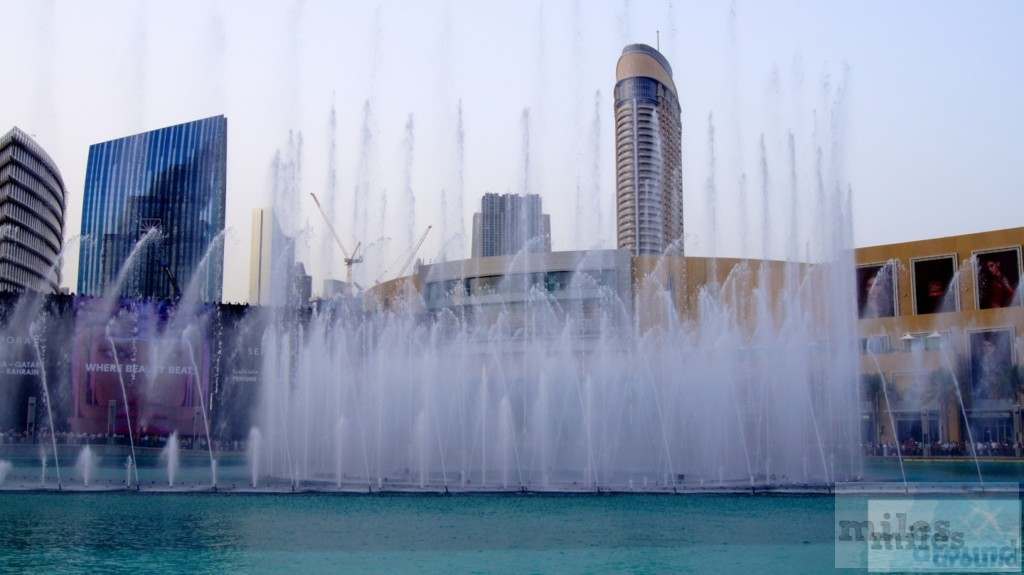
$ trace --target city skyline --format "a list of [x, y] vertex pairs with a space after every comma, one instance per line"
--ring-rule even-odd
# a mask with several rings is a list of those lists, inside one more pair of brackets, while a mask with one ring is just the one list
[[[41, 4], [3, 3], [14, 25], [0, 46], [22, 55], [9, 70], [20, 89], [2, 97], [0, 131], [19, 125], [56, 159], [69, 193], [68, 235], [78, 234], [88, 145], [216, 114], [230, 116], [225, 293], [226, 301], [245, 301], [251, 208], [268, 205], [281, 209], [316, 280], [345, 277], [342, 259], [307, 194], [321, 196], [350, 249], [361, 241], [367, 251], [363, 282], [404, 257], [427, 223], [436, 227], [418, 254], [427, 261], [468, 257], [471, 216], [484, 193], [540, 193], [551, 216], [554, 250], [614, 247], [614, 171], [612, 105], [615, 62], [623, 46], [639, 41], [659, 48], [672, 65], [681, 99], [687, 254], [759, 257], [805, 257], [822, 212], [815, 207], [818, 148], [837, 180], [848, 181], [854, 217], [852, 245], [863, 246], [1012, 227], [1024, 219], [1019, 201], [1022, 117], [1015, 104], [1024, 97], [1024, 54], [1014, 30], [1024, 8], [1008, 2], [978, 6], [869, 3], [855, 6], [729, 3], [513, 3], [482, 7], [457, 2], [344, 6], [317, 3], [269, 4], [257, 11], [225, 3], [105, 3], [102, 9], [59, 1]], [[77, 278], [76, 244], [65, 253], [64, 286]], [[275, 165], [291, 170], [283, 182]]]

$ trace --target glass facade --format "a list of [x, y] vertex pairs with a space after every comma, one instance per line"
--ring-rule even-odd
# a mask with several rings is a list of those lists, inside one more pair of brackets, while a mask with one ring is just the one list
[[216, 116], [90, 146], [84, 194], [78, 286], [78, 294], [97, 296], [116, 293], [123, 297], [178, 298], [192, 285], [196, 297], [202, 301], [217, 302], [221, 301], [223, 280], [223, 233], [225, 217], [227, 138], [227, 122], [225, 116]]
[[44, 292], [58, 291], [61, 281], [60, 259], [65, 228], [67, 193], [60, 173], [52, 159], [31, 137], [16, 127], [0, 137], [0, 291], [21, 291], [28, 289]]

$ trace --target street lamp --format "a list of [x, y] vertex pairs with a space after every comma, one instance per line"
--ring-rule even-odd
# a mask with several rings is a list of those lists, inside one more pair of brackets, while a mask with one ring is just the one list
[[900, 341], [902, 341], [906, 351], [910, 351], [912, 343], [916, 338], [908, 332], [906, 332], [905, 335], [900, 338]]
[[1014, 442], [1014, 449], [1015, 457], [1021, 457], [1022, 454], [1021, 443], [1022, 442], [1020, 425], [1021, 421], [1021, 407], [1018, 403], [1013, 406], [1012, 414], [1013, 418], [1012, 422]]
[[926, 409], [922, 409], [921, 414], [922, 435], [923, 453], [926, 458], [930, 456], [930, 429], [929, 413]]

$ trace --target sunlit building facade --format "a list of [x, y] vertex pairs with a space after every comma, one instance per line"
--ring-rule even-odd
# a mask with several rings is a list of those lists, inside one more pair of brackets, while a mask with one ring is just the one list
[[287, 279], [293, 273], [295, 265], [295, 250], [294, 239], [285, 235], [278, 219], [270, 207], [253, 209], [250, 264], [249, 300], [250, 304], [281, 306], [289, 302], [289, 294], [293, 287]]
[[67, 194], [60, 172], [52, 159], [29, 135], [15, 127], [0, 137], [0, 291], [21, 291], [28, 289], [44, 292], [57, 292], [61, 282], [60, 256], [65, 229]]
[[682, 162], [681, 157], [681, 110], [669, 63], [660, 52], [644, 44], [633, 44], [625, 47], [617, 64], [614, 95], [616, 182], [617, 246], [635, 255], [659, 255], [673, 247], [676, 255], [682, 255], [683, 218]]
[[1024, 315], [1021, 286], [1024, 227], [855, 249], [861, 364], [861, 397], [862, 439], [870, 455], [896, 456], [896, 443], [904, 456], [972, 455], [971, 442], [981, 455], [1022, 455], [1021, 401], [1024, 396]]
[[107, 294], [111, 285], [120, 282], [116, 292], [125, 297], [178, 298], [192, 284], [196, 299], [212, 302], [221, 301], [223, 280], [223, 233], [225, 217], [227, 139], [227, 122], [225, 116], [216, 116], [90, 146], [84, 193], [78, 287], [79, 294], [98, 296]]

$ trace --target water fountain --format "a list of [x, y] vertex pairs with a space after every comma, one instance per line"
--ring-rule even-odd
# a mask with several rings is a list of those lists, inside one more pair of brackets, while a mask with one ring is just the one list
[[85, 445], [76, 460], [75, 469], [81, 479], [82, 487], [89, 487], [94, 477], [96, 470], [99, 465], [97, 458], [90, 445]]
[[[383, 572], [396, 560], [445, 570], [446, 556], [471, 557], [477, 568], [496, 560], [539, 571], [623, 569], [648, 572], [672, 564], [691, 571], [829, 568], [833, 557], [820, 540], [834, 516], [831, 498], [749, 497], [764, 489], [816, 491], [859, 475], [856, 330], [846, 190], [842, 174], [803, 169], [802, 156], [829, 156], [819, 140], [808, 146], [790, 131], [778, 185], [768, 185], [772, 136], [760, 138], [762, 173], [736, 171], [718, 147], [731, 126], [709, 126], [710, 163], [700, 162], [702, 145], [686, 140], [688, 177], [711, 165], [706, 194], [688, 180], [691, 219], [707, 200], [711, 236], [687, 237], [688, 251], [708, 258], [639, 258], [596, 269], [589, 262], [616, 258], [597, 249], [560, 266], [526, 252], [506, 259], [491, 292], [476, 289], [479, 262], [456, 260], [466, 254], [464, 217], [480, 182], [463, 164], [464, 153], [503, 154], [477, 138], [476, 114], [442, 119], [457, 132], [451, 181], [432, 182], [419, 175], [438, 164], [422, 145], [443, 148], [430, 120], [465, 95], [467, 113], [480, 109], [477, 88], [465, 94], [445, 40], [439, 57], [425, 42], [410, 43], [442, 64], [410, 78], [416, 92], [421, 78], [435, 78], [443, 94], [415, 94], [435, 108], [406, 110], [374, 81], [385, 58], [369, 49], [371, 90], [363, 111], [362, 150], [337, 149], [336, 128], [360, 124], [330, 115], [328, 171], [334, 179], [337, 158], [358, 158], [354, 202], [349, 181], [330, 181], [325, 205], [347, 217], [368, 245], [378, 233], [410, 244], [421, 219], [437, 202], [424, 189], [444, 190], [439, 234], [446, 247], [423, 257], [435, 260], [413, 273], [420, 292], [396, 305], [382, 289], [367, 309], [348, 301], [314, 310], [253, 309], [229, 329], [186, 293], [169, 318], [110, 298], [108, 311], [83, 310], [77, 327], [95, 337], [73, 351], [110, 370], [87, 382], [47, 381], [47, 448], [40, 457], [42, 489], [49, 489], [72, 449], [54, 434], [88, 406], [93, 445], [82, 449], [76, 470], [85, 488], [100, 489], [100, 455], [130, 490], [158, 484], [164, 471], [169, 491], [205, 485], [207, 459], [211, 488], [263, 491], [564, 492], [742, 492], [742, 497], [332, 497], [84, 496], [6, 494], [4, 518], [40, 529], [4, 529], [9, 562], [53, 570], [61, 564], [109, 564], [164, 561], [210, 570], [259, 570], [269, 548], [298, 571], [323, 571], [340, 556]], [[547, 139], [543, 120], [583, 142], [583, 128], [567, 129], [572, 111], [523, 98], [523, 191], [541, 191], [550, 200], [574, 191], [545, 172], [575, 175], [577, 248], [610, 246], [609, 210], [593, 207], [611, 198], [606, 157], [611, 99], [596, 92], [588, 157], [590, 173], [532, 146], [560, 147]], [[313, 40], [319, 36], [367, 39], [326, 28], [309, 34], [300, 2], [288, 10], [288, 50], [267, 49], [296, 73], [275, 80], [274, 57], [261, 70], [258, 94], [283, 95], [292, 118], [314, 115], [298, 96], [318, 87], [298, 73], [302, 44], [330, 54]], [[583, 68], [585, 23], [604, 11], [578, 7], [569, 27], [545, 4], [539, 25], [519, 35], [540, 49], [536, 93], [555, 93], [588, 92], [579, 77], [553, 67], [558, 55], [543, 30], [577, 39], [570, 66]], [[134, 87], [135, 117], [155, 119], [160, 64], [143, 28], [126, 54], [143, 85]], [[225, 27], [218, 6], [210, 21], [215, 49], [193, 42], [212, 64], [196, 67], [204, 79], [237, 77], [224, 60], [241, 29]], [[392, 165], [383, 117], [396, 112], [406, 119], [402, 155], [400, 187], [384, 181], [376, 166]], [[789, 259], [788, 263], [726, 260], [731, 184], [739, 181], [742, 254]], [[148, 531], [146, 553], [137, 558], [109, 552], [133, 546], [130, 524], [172, 526]], [[251, 381], [222, 374], [242, 361], [236, 350], [258, 349]], [[628, 2], [617, 17], [623, 39], [648, 23], [630, 20]], [[394, 225], [385, 218], [384, 189], [408, 218]], [[747, 215], [764, 212], [761, 246], [748, 229]], [[60, 355], [59, 339], [37, 347], [40, 364]], [[170, 366], [182, 371], [180, 379], [131, 377]], [[360, 74], [345, 68], [347, 90], [362, 102]], [[377, 22], [375, 43], [387, 45], [399, 27]], [[626, 277], [626, 287], [594, 281], [594, 269]], [[458, 549], [415, 536], [441, 522], [438, 532]], [[66, 20], [46, 12], [44, 32], [63, 32]], [[594, 537], [578, 537], [577, 527], [603, 523], [614, 521]], [[59, 498], [88, 517], [48, 512]], [[296, 205], [310, 192], [296, 182], [285, 201]], [[687, 565], [692, 549], [708, 550], [709, 562]], [[233, 170], [262, 173], [258, 161], [233, 163]], [[768, 210], [769, 198], [791, 196], [785, 210]], [[35, 489], [35, 451], [22, 462]], [[475, 59], [494, 69], [505, 63], [481, 51]], [[414, 513], [400, 516], [382, 512], [397, 501]], [[249, 125], [240, 108], [227, 106], [236, 126]], [[763, 206], [745, 201], [745, 188], [762, 192]], [[0, 484], [10, 481], [11, 464], [0, 460]], [[797, 197], [820, 179], [813, 203]], [[260, 529], [266, 516], [281, 520], [280, 529]], [[329, 518], [343, 518], [354, 530], [335, 530]], [[539, 515], [527, 508], [539, 502], [555, 512]], [[309, 544], [334, 534], [332, 549]], [[457, 38], [449, 15], [442, 38]], [[783, 255], [768, 246], [779, 238], [788, 245]], [[548, 529], [521, 529], [539, 517]], [[369, 541], [379, 552], [349, 551]], [[768, 549], [785, 549], [784, 557], [763, 557]], [[839, 123], [827, 109], [820, 126]], [[600, 234], [579, 232], [584, 222], [601, 230]], [[156, 15], [142, 7], [138, 25]], [[164, 466], [155, 462], [165, 435]], [[281, 131], [268, 120], [259, 132]], [[146, 411], [146, 401], [171, 409]], [[578, 516], [572, 506], [599, 510]], [[98, 549], [86, 557], [66, 550]], [[393, 542], [415, 549], [391, 552]], [[96, 311], [98, 330], [85, 317]], [[753, 567], [737, 560], [756, 555]], [[335, 257], [329, 237], [325, 258]]]
[[[855, 389], [849, 384], [857, 369], [850, 260], [842, 237], [816, 237], [826, 256], [820, 265], [675, 257], [632, 259], [612, 251], [580, 252], [567, 267], [547, 269], [543, 258], [527, 252], [508, 257], [492, 293], [475, 289], [474, 260], [422, 266], [415, 274], [422, 291], [406, 305], [369, 313], [349, 300], [307, 316], [272, 307], [250, 312], [251, 321], [220, 341], [229, 347], [238, 338], [260, 337], [260, 405], [248, 443], [249, 472], [245, 482], [257, 489], [263, 476], [304, 488], [446, 490], [679, 490], [713, 485], [726, 490], [802, 484], [826, 485], [857, 476]], [[205, 441], [213, 489], [218, 488], [209, 383], [207, 336], [214, 324], [189, 287], [165, 320], [145, 301], [119, 308], [112, 294], [85, 308], [80, 332], [90, 329], [103, 346], [82, 353], [109, 353], [109, 378], [117, 397], [82, 391], [100, 409], [113, 399], [112, 425], [128, 430], [128, 485], [141, 486], [136, 436], [162, 422], [139, 407], [168, 382], [157, 376], [170, 363], [184, 375], [184, 395], [167, 405], [195, 411], [188, 421], [195, 446]], [[303, 196], [296, 167], [280, 173], [279, 202], [295, 202]], [[709, 277], [680, 302], [688, 266], [703, 266]], [[181, 455], [174, 440], [167, 447], [168, 485], [174, 488]], [[849, 227], [842, 194], [837, 192], [821, 209], [835, 210], [842, 230]], [[154, 237], [150, 231], [136, 244], [126, 268]], [[625, 279], [625, 287], [603, 283], [603, 273]], [[495, 311], [484, 322], [473, 316], [488, 305]]]
[[48, 458], [45, 452], [41, 450], [39, 454], [40, 464], [40, 477], [39, 486], [45, 486], [46, 482], [48, 462]]
[[[784, 266], [785, 287], [773, 293], [767, 271], [736, 264], [719, 287], [699, 290], [697, 321], [666, 321], [650, 328], [623, 311], [634, 306], [610, 290], [603, 291], [595, 329], [581, 337], [578, 317], [559, 308], [595, 289], [582, 270], [573, 277], [563, 299], [531, 285], [523, 309], [500, 311], [495, 322], [473, 324], [453, 308], [439, 308], [428, 322], [411, 312], [318, 314], [300, 327], [268, 320], [262, 348], [264, 381], [258, 431], [266, 440], [249, 447], [264, 472], [311, 488], [364, 489], [366, 485], [411, 490], [629, 490], [650, 477], [659, 478], [651, 489], [668, 490], [713, 485], [726, 489], [750, 489], [759, 485], [826, 484], [855, 478], [859, 466], [853, 424], [856, 351], [851, 320], [817, 316], [814, 308], [845, 310], [841, 283], [851, 278], [837, 266]], [[637, 308], [674, 309], [664, 275], [654, 274], [637, 288]], [[464, 310], [494, 299], [490, 294], [463, 295]], [[443, 272], [424, 266], [421, 286]], [[667, 257], [654, 267], [677, 265]]]
[[250, 475], [250, 486], [254, 489], [258, 488], [259, 484], [260, 462], [259, 458], [262, 444], [260, 431], [256, 428], [252, 428], [249, 433], [247, 447], [247, 458]]
[[167, 483], [170, 488], [175, 487], [175, 482], [181, 465], [180, 458], [180, 441], [176, 430], [167, 438], [167, 443], [161, 454], [161, 458], [165, 461], [167, 473]]
[[[131, 467], [133, 463], [137, 463], [134, 434], [131, 418], [131, 403], [128, 398], [128, 393], [126, 388], [122, 369], [122, 365], [118, 356], [117, 347], [111, 334], [110, 324], [108, 323], [105, 329], [105, 334], [109, 342], [118, 382], [119, 384], [125, 409], [126, 426], [128, 430], [129, 445], [131, 450], [131, 454], [128, 459], [129, 467], [129, 475], [126, 486], [131, 487]], [[136, 485], [139, 485], [138, 470], [136, 466], [135, 473]]]
[[[889, 416], [889, 422], [891, 430], [897, 430], [894, 413], [893, 404], [889, 399], [888, 386], [877, 357], [873, 351], [869, 350], [871, 358], [875, 366], [877, 375], [879, 376], [881, 382], [880, 386], [885, 402], [886, 410]], [[900, 469], [900, 473], [903, 483], [905, 492], [907, 489], [907, 480], [899, 438], [897, 437], [895, 442], [896, 452]]]
[[[947, 369], [952, 378], [954, 388], [956, 393], [957, 403], [961, 415], [966, 423], [970, 421], [965, 406], [963, 397], [957, 377], [944, 342], [940, 342], [939, 350], [945, 363]], [[971, 425], [967, 425], [967, 436], [971, 447], [970, 450], [977, 473], [979, 484], [984, 492], [985, 486], [978, 457], [977, 448], [971, 428]]]
[[[789, 131], [784, 152], [791, 178], [786, 226], [793, 231], [806, 204], [799, 199], [800, 153], [818, 154], [815, 220], [834, 222], [833, 230], [814, 229], [807, 239], [788, 231], [786, 258], [802, 261], [801, 240], [821, 248], [814, 265], [688, 260], [674, 256], [635, 265], [628, 258], [604, 269], [627, 280], [625, 290], [593, 282], [585, 262], [608, 256], [597, 250], [569, 265], [558, 293], [531, 279], [521, 290], [510, 278], [497, 287], [520, 301], [471, 290], [467, 280], [441, 296], [449, 302], [423, 310], [428, 293], [418, 294], [412, 308], [370, 314], [347, 303], [300, 320], [278, 308], [255, 311], [240, 337], [261, 337], [260, 400], [246, 447], [249, 459], [245, 481], [255, 489], [268, 478], [292, 485], [331, 489], [596, 490], [666, 490], [708, 485], [749, 490], [759, 485], [828, 484], [856, 476], [855, 392], [850, 382], [857, 370], [851, 297], [848, 200], [839, 169], [825, 177], [820, 162], [829, 134], [807, 146]], [[110, 434], [123, 434], [129, 445], [127, 485], [141, 485], [139, 463], [153, 456], [135, 442], [145, 428], [167, 433], [157, 415], [143, 413], [142, 379], [129, 376], [179, 360], [188, 370], [186, 399], [173, 396], [176, 411], [199, 410], [172, 422], [199, 446], [204, 438], [213, 487], [218, 486], [214, 443], [218, 422], [233, 405], [216, 404], [229, 390], [212, 387], [204, 353], [202, 339], [213, 329], [188, 288], [169, 319], [154, 329], [143, 306], [120, 313], [116, 296], [138, 253], [156, 239], [155, 227], [139, 241], [96, 313], [103, 346], [82, 353], [109, 353], [111, 369], [100, 385], [76, 387], [94, 412], [114, 406]], [[351, 198], [353, 228], [362, 240], [385, 232], [377, 195], [378, 131], [372, 128], [381, 107], [372, 98], [365, 101], [354, 198], [344, 197], [336, 178], [337, 117], [332, 105], [328, 128], [328, 213]], [[453, 182], [445, 182], [445, 219], [438, 232], [450, 247], [463, 241], [465, 123], [460, 100], [455, 119]], [[274, 210], [292, 216], [310, 190], [302, 189], [303, 132], [295, 131], [274, 169]], [[542, 104], [522, 103], [522, 192], [545, 191], [537, 145], [546, 137]], [[409, 218], [397, 227], [410, 243], [415, 225], [413, 183], [414, 143], [424, 139], [424, 125], [410, 113], [404, 129], [402, 197]], [[609, 99], [594, 92], [588, 175], [576, 188], [609, 198], [612, 190], [601, 190], [602, 109]], [[706, 246], [714, 257], [722, 210], [715, 172], [730, 172], [708, 114], [711, 173], [707, 185], [712, 233]], [[686, 314], [677, 315], [686, 265], [710, 270], [702, 288], [686, 294]], [[535, 274], [539, 259], [527, 252], [510, 258], [502, 274]], [[772, 139], [761, 135], [761, 189], [766, 200], [772, 193], [767, 172]], [[415, 274], [423, 287], [452, 280], [442, 266], [426, 266]], [[178, 446], [173, 439], [167, 446], [168, 485], [177, 485]], [[765, 208], [763, 250], [767, 258], [771, 217]], [[485, 322], [470, 316], [487, 305], [497, 311]], [[607, 216], [577, 205], [577, 219]], [[462, 256], [458, 250], [443, 250], [438, 261]], [[476, 263], [454, 261], [470, 274]], [[291, 216], [287, 231], [294, 233], [298, 218]]]
[[188, 350], [189, 360], [196, 376], [192, 379], [199, 401], [199, 411], [202, 415], [203, 437], [205, 437], [207, 450], [209, 456], [211, 475], [211, 487], [215, 489], [217, 485], [216, 476], [216, 463], [213, 453], [213, 445], [210, 434], [210, 426], [206, 403], [204, 390], [198, 376], [201, 372], [196, 359], [196, 355], [192, 340], [195, 336], [195, 327], [191, 325], [182, 332], [182, 339]]
[[[48, 416], [47, 420], [49, 423], [51, 444], [52, 442], [58, 490], [61, 488], [61, 480], [59, 458], [57, 447], [57, 437], [54, 426], [54, 419], [52, 413], [52, 403], [45, 369], [40, 368], [41, 383], [44, 394], [44, 400]], [[39, 345], [39, 339], [36, 334], [36, 325], [34, 321], [29, 330], [38, 361], [41, 367], [43, 364], [43, 355]], [[44, 457], [43, 462], [43, 484], [45, 484], [45, 471], [46, 465]]]

